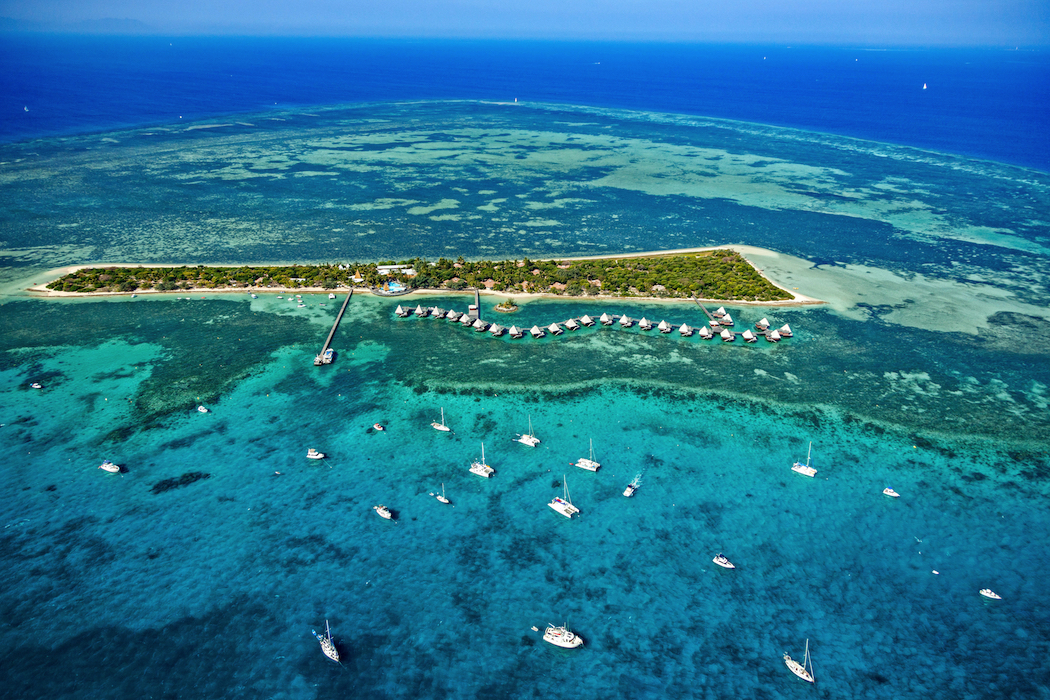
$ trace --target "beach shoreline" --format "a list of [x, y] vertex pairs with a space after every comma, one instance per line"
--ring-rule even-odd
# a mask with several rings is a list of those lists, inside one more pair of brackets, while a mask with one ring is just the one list
[[[189, 267], [185, 264], [91, 263], [64, 266], [50, 270], [44, 276], [47, 280], [24, 289], [28, 296], [50, 298], [126, 297], [134, 295], [186, 295], [209, 294], [223, 295], [244, 293], [285, 295], [298, 293], [327, 294], [353, 289], [353, 293], [373, 293], [370, 287], [348, 287], [341, 285], [334, 289], [311, 287], [194, 287], [188, 289], [87, 292], [67, 292], [48, 289], [46, 285], [66, 275], [84, 269], [101, 268], [150, 268]], [[779, 255], [774, 251], [745, 245], [725, 245], [708, 247], [581, 257], [529, 258], [538, 261], [575, 261], [653, 257], [691, 254], [728, 249], [737, 251], [767, 282], [793, 296], [790, 300], [756, 301], [699, 298], [694, 300], [706, 303], [772, 307], [822, 305], [826, 302], [787, 288], [768, 278], [748, 255], [767, 256]], [[600, 293], [589, 295], [571, 296], [540, 292], [510, 292], [479, 289], [480, 295], [501, 297], [523, 303], [533, 300], [603, 301], [664, 302], [678, 303], [693, 301], [695, 298], [638, 296], [618, 296]], [[416, 289], [397, 298], [408, 298], [422, 296], [473, 294], [473, 290], [429, 289]], [[254, 265], [230, 264], [206, 265], [205, 267], [228, 268], [249, 267]]]

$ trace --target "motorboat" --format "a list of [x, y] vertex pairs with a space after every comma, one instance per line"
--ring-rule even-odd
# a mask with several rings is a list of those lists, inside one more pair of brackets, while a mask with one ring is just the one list
[[384, 426], [380, 423], [376, 423], [372, 425], [373, 429], [380, 432], [385, 430], [385, 426]]
[[120, 468], [118, 465], [107, 459], [98, 467], [98, 468], [110, 473], [120, 473]]
[[383, 505], [380, 504], [373, 507], [374, 511], [381, 517], [388, 520], [393, 520], [393, 515], [389, 509]]
[[471, 463], [469, 470], [472, 473], [489, 479], [495, 470], [485, 462], [484, 447], [483, 442], [481, 445], [481, 459]]
[[436, 422], [431, 422], [431, 427], [438, 431], [447, 432], [451, 432], [451, 430], [445, 423], [443, 411], [443, 406], [441, 409], [441, 419], [440, 423]]
[[570, 630], [565, 626], [555, 626], [548, 623], [543, 636], [543, 640], [561, 648], [575, 648], [583, 645], [583, 641], [581, 637]]
[[310, 630], [319, 641], [322, 651], [326, 657], [338, 663], [339, 661], [339, 655], [331, 635], [328, 622], [326, 619], [326, 632], [324, 636], [319, 634], [314, 630]]
[[810, 466], [810, 459], [812, 447], [812, 441], [809, 445], [809, 450], [807, 454], [807, 461], [804, 465], [800, 462], [795, 462], [791, 469], [797, 473], [813, 478], [818, 471]]
[[580, 509], [572, 504], [567, 487], [567, 480], [563, 474], [563, 497], [555, 497], [548, 505], [557, 512], [570, 519], [575, 514], [580, 513]]
[[812, 670], [812, 664], [808, 648], [808, 640], [807, 638], [805, 657], [802, 665], [792, 659], [786, 652], [783, 657], [787, 666], [795, 675], [804, 680], [811, 683], [815, 682]]
[[720, 553], [711, 560], [716, 564], [724, 568], [729, 569], [736, 569], [735, 565], [726, 557]]
[[624, 497], [632, 497], [636, 492], [640, 486], [641, 476], [639, 473], [630, 484], [628, 484], [623, 493]]
[[209, 413], [210, 411], [209, 409], [202, 405], [197, 406], [197, 411], [201, 413]]
[[885, 495], [894, 498], [899, 498], [900, 494], [893, 489], [888, 487], [881, 492]]
[[541, 442], [533, 433], [531, 422], [531, 414], [528, 419], [529, 423], [529, 432], [526, 434], [519, 435], [515, 440], [520, 443], [531, 447], [535, 447]]
[[307, 459], [319, 460], [324, 459], [326, 455], [324, 453], [320, 452], [313, 448], [308, 448]]
[[990, 589], [985, 588], [980, 590], [979, 593], [983, 596], [987, 598], [997, 600], [1002, 600], [1001, 596], [996, 593]]
[[598, 462], [594, 460], [593, 445], [593, 440], [591, 440], [590, 445], [589, 458], [580, 458], [575, 464], [575, 466], [594, 472], [595, 472], [602, 466]]
[[43, 388], [41, 384], [36, 382], [33, 383], [29, 386], [33, 389], [41, 389]]

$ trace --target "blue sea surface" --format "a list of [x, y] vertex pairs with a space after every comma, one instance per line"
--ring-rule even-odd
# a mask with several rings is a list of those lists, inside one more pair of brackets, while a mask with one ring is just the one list
[[810, 47], [569, 42], [67, 36], [8, 34], [0, 42], [0, 141], [97, 131], [291, 107], [399, 100], [455, 99], [518, 100], [693, 114], [792, 127], [918, 147], [1050, 170], [1050, 57], [1045, 50], [949, 49], [882, 50]]

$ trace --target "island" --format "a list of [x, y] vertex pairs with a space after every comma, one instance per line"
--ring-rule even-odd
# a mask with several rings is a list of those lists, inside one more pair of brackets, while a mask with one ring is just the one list
[[468, 261], [463, 258], [429, 261], [423, 258], [365, 263], [270, 266], [139, 266], [121, 265], [75, 268], [46, 285], [47, 290], [66, 294], [133, 293], [141, 291], [230, 291], [235, 290], [272, 291], [367, 287], [377, 291], [393, 289], [455, 291], [483, 289], [506, 294], [701, 299], [747, 302], [771, 302], [796, 300], [798, 296], [773, 284], [736, 250], [715, 249], [590, 258], [532, 260]]

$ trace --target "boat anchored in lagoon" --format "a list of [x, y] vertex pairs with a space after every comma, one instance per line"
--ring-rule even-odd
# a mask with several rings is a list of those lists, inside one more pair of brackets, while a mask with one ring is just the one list
[[118, 465], [107, 459], [98, 467], [98, 468], [110, 473], [120, 473], [120, 468]]
[[441, 419], [440, 423], [434, 422], [431, 423], [431, 427], [439, 431], [445, 432], [449, 432], [452, 430], [447, 426], [445, 424], [444, 415], [442, 406], [441, 411]]
[[795, 661], [785, 652], [783, 658], [787, 666], [795, 675], [804, 680], [811, 683], [815, 682], [813, 674], [812, 664], [809, 652], [807, 638], [804, 663], [800, 665]]
[[592, 458], [594, 457], [593, 450], [593, 439], [590, 442], [590, 447], [589, 458], [580, 458], [575, 464], [575, 466], [595, 472], [602, 466]]
[[563, 493], [564, 497], [555, 497], [548, 505], [557, 512], [570, 519], [576, 514], [580, 514], [580, 509], [573, 505], [567, 489], [567, 480], [563, 474]]
[[735, 565], [726, 557], [723, 554], [719, 553], [712, 561], [721, 567], [728, 569], [736, 569]]
[[321, 648], [326, 657], [338, 663], [339, 661], [339, 655], [331, 636], [329, 625], [326, 619], [326, 631], [325, 635], [320, 635], [314, 630], [310, 630], [320, 643]]
[[809, 444], [809, 451], [807, 454], [807, 459], [806, 463], [797, 462], [790, 468], [794, 471], [805, 476], [813, 478], [818, 471], [810, 466], [810, 460], [812, 448], [812, 441]]
[[435, 496], [438, 501], [445, 504], [450, 504], [450, 501], [445, 495], [444, 483], [441, 484], [442, 489], [440, 494], [431, 493], [430, 495]]
[[984, 597], [995, 600], [1002, 600], [1001, 596], [996, 593], [990, 589], [982, 589], [978, 592]]
[[373, 510], [381, 517], [388, 520], [393, 520], [393, 515], [391, 511], [386, 507], [382, 503], [373, 507]]
[[638, 474], [631, 483], [628, 484], [623, 493], [623, 496], [628, 497], [632, 497], [640, 486], [641, 474]]
[[894, 498], [899, 498], [900, 494], [893, 489], [888, 487], [881, 492], [885, 495]]
[[473, 462], [468, 470], [472, 473], [487, 478], [491, 477], [494, 472], [493, 468], [485, 463], [484, 445], [482, 442], [481, 447], [481, 459]]
[[526, 434], [519, 435], [515, 440], [520, 443], [532, 447], [534, 447], [541, 442], [533, 433], [531, 422], [531, 414], [528, 419], [529, 425], [529, 432]]
[[320, 452], [313, 448], [309, 448], [307, 454], [308, 459], [316, 460], [320, 460], [325, 458], [325, 453]]
[[583, 641], [581, 637], [570, 630], [565, 626], [555, 626], [549, 623], [543, 635], [544, 640], [556, 646], [564, 648], [575, 648], [583, 645]]

